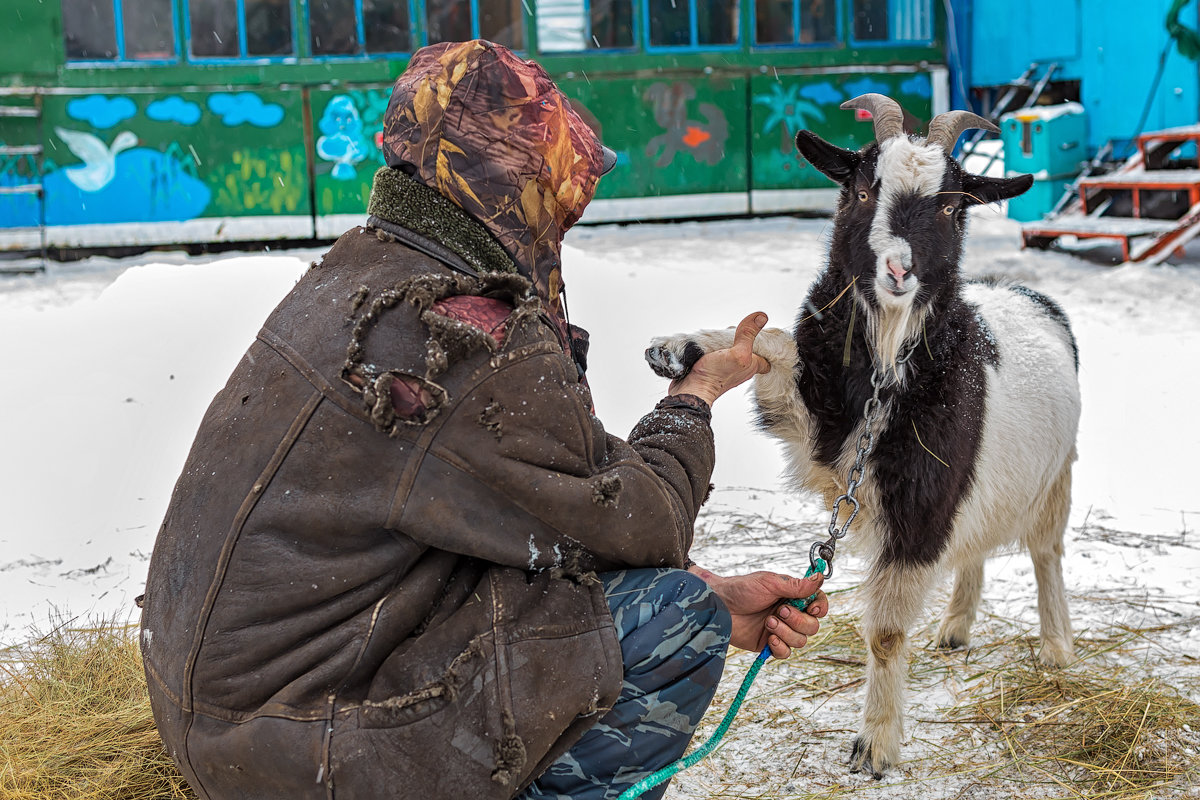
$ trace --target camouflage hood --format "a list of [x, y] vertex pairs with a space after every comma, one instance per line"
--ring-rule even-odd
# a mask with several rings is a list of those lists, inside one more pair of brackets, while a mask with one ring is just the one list
[[561, 241], [593, 196], [603, 165], [602, 143], [538, 64], [520, 59], [504, 47], [482, 40], [432, 45], [417, 51], [394, 87], [385, 118], [382, 149], [388, 166], [403, 170], [456, 204], [489, 230], [555, 314], [561, 318]]

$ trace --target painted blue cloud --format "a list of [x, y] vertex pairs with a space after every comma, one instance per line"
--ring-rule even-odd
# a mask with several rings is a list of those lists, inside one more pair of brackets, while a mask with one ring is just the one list
[[86, 97], [74, 99], [67, 103], [67, 115], [74, 119], [84, 121], [98, 129], [108, 129], [137, 114], [137, 105], [127, 97], [110, 97], [103, 95], [91, 95]]
[[822, 82], [806, 86], [800, 90], [800, 95], [821, 105], [828, 105], [840, 102], [844, 99], [842, 93], [835, 88], [828, 82]]
[[211, 95], [208, 101], [208, 108], [214, 113], [219, 115], [226, 126], [232, 127], [247, 124], [262, 128], [274, 127], [282, 121], [284, 114], [283, 107], [277, 104], [265, 103], [253, 92], [240, 92], [238, 93], [218, 93]]
[[153, 120], [163, 122], [172, 122], [189, 126], [195, 125], [199, 120], [202, 114], [201, 108], [195, 103], [185, 100], [178, 96], [170, 96], [154, 102], [147, 107], [146, 116]]
[[890, 88], [887, 84], [865, 77], [861, 79], [844, 85], [851, 98], [870, 93], [889, 94]]
[[906, 94], [913, 95], [928, 99], [932, 97], [932, 87], [930, 79], [927, 74], [918, 74], [903, 82], [900, 87], [901, 91]]

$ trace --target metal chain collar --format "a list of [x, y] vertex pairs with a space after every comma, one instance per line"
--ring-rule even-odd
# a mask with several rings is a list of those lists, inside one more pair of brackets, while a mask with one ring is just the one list
[[[815, 572], [822, 572], [827, 580], [833, 573], [833, 559], [838, 541], [846, 536], [860, 509], [860, 503], [855, 496], [855, 491], [865, 480], [865, 462], [875, 446], [874, 424], [882, 408], [880, 397], [883, 380], [881, 367], [874, 367], [871, 375], [872, 395], [865, 403], [863, 412], [864, 428], [859, 437], [855, 462], [848, 472], [846, 491], [835, 500], [828, 528], [829, 537], [825, 542], [815, 541], [810, 548], [810, 568]], [[838, 520], [843, 503], [849, 504], [851, 509], [846, 521], [839, 527]], [[896, 360], [896, 367], [903, 365], [910, 359], [915, 349], [915, 344], [902, 356]], [[819, 566], [818, 559], [824, 560], [824, 568]]]

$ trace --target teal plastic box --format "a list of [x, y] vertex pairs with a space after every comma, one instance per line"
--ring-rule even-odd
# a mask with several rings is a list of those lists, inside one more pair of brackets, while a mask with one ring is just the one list
[[1009, 218], [1022, 222], [1039, 221], [1054, 208], [1072, 181], [1072, 177], [1061, 178], [1035, 179], [1030, 189], [1022, 195], [1008, 200], [1007, 214]]
[[1087, 158], [1087, 117], [1083, 106], [1078, 103], [1067, 103], [1059, 105], [1041, 106], [1015, 111], [1005, 115], [1000, 120], [1001, 136], [1004, 147], [1005, 167], [1007, 173], [1032, 173], [1038, 178], [1053, 178], [1078, 174], [1081, 165]]

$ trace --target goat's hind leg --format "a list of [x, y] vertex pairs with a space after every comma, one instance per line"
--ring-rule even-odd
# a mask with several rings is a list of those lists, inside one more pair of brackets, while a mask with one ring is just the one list
[[1051, 666], [1063, 667], [1074, 659], [1073, 637], [1062, 570], [1063, 538], [1069, 515], [1071, 488], [1071, 464], [1067, 463], [1047, 492], [1040, 513], [1036, 515], [1026, 540], [1033, 562], [1038, 591], [1038, 605], [1042, 646], [1039, 655], [1041, 661]]
[[908, 631], [913, 621], [922, 611], [932, 573], [932, 567], [902, 565], [894, 563], [875, 568], [865, 582], [866, 600], [863, 628], [868, 649], [867, 688], [860, 731], [854, 741], [849, 764], [852, 772], [865, 771], [878, 778], [897, 761], [904, 733], [903, 721], [909, 656]]

